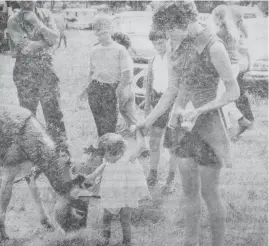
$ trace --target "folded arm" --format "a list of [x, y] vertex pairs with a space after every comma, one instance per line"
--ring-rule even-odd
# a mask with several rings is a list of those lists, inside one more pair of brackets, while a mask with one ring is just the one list
[[41, 22], [39, 23], [38, 30], [42, 35], [44, 39], [49, 45], [50, 46], [56, 45], [58, 42], [59, 37], [59, 33], [58, 29], [51, 12], [48, 9], [46, 13], [47, 17], [47, 26], [45, 25]]
[[56, 43], [57, 43], [57, 36], [58, 38], [57, 32], [48, 28], [42, 23], [37, 27], [39, 32], [41, 33], [44, 38], [44, 40], [36, 41], [29, 40], [26, 33], [24, 32], [20, 26], [20, 25], [16, 19], [11, 17], [8, 22], [7, 27], [8, 33], [10, 37], [15, 44], [16, 46], [18, 51], [21, 51], [26, 49], [28, 50], [32, 53], [34, 53], [42, 49], [48, 48]]

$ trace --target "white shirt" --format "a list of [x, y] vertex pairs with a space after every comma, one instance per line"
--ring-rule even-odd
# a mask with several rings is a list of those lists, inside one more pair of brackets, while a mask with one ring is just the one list
[[154, 59], [153, 64], [153, 68], [152, 66], [154, 78], [153, 84], [153, 88], [156, 92], [160, 93], [164, 93], [166, 90], [168, 86], [168, 69], [167, 54], [166, 54], [162, 57], [158, 54], [157, 54]]

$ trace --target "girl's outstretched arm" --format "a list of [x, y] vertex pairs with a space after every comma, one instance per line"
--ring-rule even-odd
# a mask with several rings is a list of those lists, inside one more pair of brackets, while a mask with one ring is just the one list
[[86, 176], [86, 179], [84, 183], [89, 183], [95, 180], [97, 176], [99, 176], [103, 171], [106, 165], [107, 164], [102, 164], [97, 168], [96, 169], [93, 173], [92, 173]]

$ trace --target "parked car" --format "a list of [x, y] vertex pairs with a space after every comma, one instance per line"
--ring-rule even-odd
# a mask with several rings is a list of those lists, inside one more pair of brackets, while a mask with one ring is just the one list
[[67, 28], [70, 28], [84, 30], [91, 30], [92, 28], [93, 19], [97, 12], [97, 10], [96, 9], [78, 8], [69, 8], [62, 11], [65, 13], [65, 18], [67, 22]]
[[241, 12], [242, 12], [244, 20], [245, 19], [261, 18], [265, 16], [264, 15], [262, 11], [260, 10], [258, 6], [252, 6], [254, 7], [246, 6], [240, 6], [238, 7]]
[[155, 51], [151, 41], [149, 39], [149, 34], [152, 23], [152, 13], [148, 12], [140, 11], [129, 11], [117, 14], [113, 16], [113, 28], [115, 32], [121, 32], [126, 33], [130, 37], [132, 45], [132, 49], [129, 50], [130, 54], [133, 59], [134, 63], [134, 72], [135, 96], [136, 104], [139, 105], [142, 103], [142, 106], [145, 98], [145, 91], [143, 87], [143, 84], [147, 66], [149, 59], [153, 57], [155, 53]]
[[245, 19], [244, 21], [247, 27], [249, 35], [248, 41], [249, 45], [248, 46], [250, 57], [250, 70], [244, 76], [244, 80], [247, 87], [250, 93], [256, 94], [264, 97], [268, 97], [268, 32], [265, 30], [268, 30], [268, 18], [258, 17], [257, 18]]
[[268, 98], [268, 54], [267, 54], [255, 61], [252, 65], [250, 71], [246, 72], [243, 78], [246, 86], [251, 94], [259, 95], [259, 96]]

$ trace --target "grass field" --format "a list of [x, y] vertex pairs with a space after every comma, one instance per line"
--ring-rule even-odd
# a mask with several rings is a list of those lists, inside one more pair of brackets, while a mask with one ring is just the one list
[[[267, 100], [261, 100], [252, 97], [252, 104], [256, 121], [253, 130], [246, 132], [237, 143], [232, 144], [232, 151], [234, 159], [233, 168], [229, 169], [224, 168], [221, 175], [221, 192], [227, 212], [226, 224], [227, 228], [225, 245], [241, 246], [245, 245], [256, 246], [268, 246], [268, 220], [267, 216], [268, 208], [268, 162], [268, 145], [267, 141], [268, 127], [268, 113]], [[87, 84], [88, 68], [88, 54], [94, 41], [90, 32], [68, 31], [68, 49], [60, 48], [55, 54], [55, 67], [61, 82], [61, 102], [72, 154], [74, 158], [80, 158], [83, 152], [83, 147], [95, 141], [97, 135], [94, 122], [87, 102], [78, 102], [76, 98], [79, 94], [83, 85]], [[13, 240], [2, 245], [95, 245], [95, 241], [100, 237], [100, 226], [101, 214], [95, 213], [99, 209], [90, 208], [89, 225], [87, 229], [75, 235], [64, 236], [58, 231], [52, 232], [46, 231], [40, 226], [36, 209], [26, 184], [21, 183], [15, 186], [7, 215], [7, 231]], [[163, 218], [158, 223], [151, 223], [149, 219], [142, 222], [133, 227], [133, 241], [135, 246], [175, 246], [182, 245], [184, 225], [184, 218], [182, 210], [182, 205], [184, 201], [180, 180], [178, 175], [175, 184], [176, 192], [164, 201], [162, 208], [157, 211], [157, 215], [152, 213], [149, 217]], [[12, 78], [13, 58], [0, 56], [0, 103], [18, 104], [15, 87]], [[200, 245], [210, 245], [210, 227], [206, 209], [203, 203], [201, 220]], [[41, 195], [48, 213], [52, 216], [52, 206], [47, 190], [48, 184], [44, 178], [38, 182], [41, 189]], [[121, 240], [121, 233], [119, 222], [115, 221], [113, 225], [113, 231], [112, 244]], [[167, 156], [163, 155], [161, 165], [162, 175], [161, 180], [165, 175], [165, 161]], [[39, 108], [38, 115], [39, 120], [43, 121], [42, 112]]]

